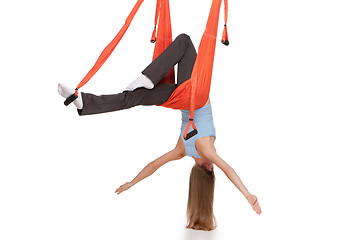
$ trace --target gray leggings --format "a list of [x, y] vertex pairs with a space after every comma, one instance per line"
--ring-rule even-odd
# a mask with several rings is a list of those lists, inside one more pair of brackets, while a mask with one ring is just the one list
[[[160, 105], [166, 102], [176, 88], [191, 77], [191, 75], [197, 54], [194, 46], [189, 36], [185, 34], [180, 34], [157, 58], [142, 71], [142, 74], [146, 75], [154, 84], [154, 89], [139, 88], [133, 91], [126, 91], [117, 94], [103, 95], [98, 96], [90, 93], [85, 93], [81, 92], [83, 103], [83, 109], [78, 110], [79, 115], [86, 115], [109, 112], [126, 109], [139, 105]], [[177, 84], [158, 83], [164, 78], [164, 76], [178, 63]]]

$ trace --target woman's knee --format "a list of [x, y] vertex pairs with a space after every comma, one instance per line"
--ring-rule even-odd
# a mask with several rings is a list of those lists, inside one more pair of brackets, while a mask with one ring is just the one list
[[188, 43], [192, 41], [191, 40], [190, 36], [186, 35], [188, 34], [182, 33], [178, 35], [174, 41], [176, 40], [181, 41]]

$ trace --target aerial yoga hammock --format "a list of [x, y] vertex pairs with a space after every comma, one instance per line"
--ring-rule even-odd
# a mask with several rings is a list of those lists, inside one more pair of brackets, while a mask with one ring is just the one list
[[[220, 8], [222, 0], [213, 0], [205, 29], [199, 46], [198, 53], [190, 79], [186, 80], [183, 84], [176, 88], [167, 101], [159, 106], [175, 109], [190, 110], [190, 117], [183, 136], [185, 140], [189, 139], [197, 134], [197, 129], [194, 123], [194, 111], [204, 106], [209, 98], [210, 89], [215, 51]], [[157, 0], [155, 16], [155, 25], [152, 36], [151, 42], [156, 42], [153, 56], [153, 60], [157, 58], [172, 42], [172, 35], [170, 13], [169, 4], [169, 0]], [[75, 93], [66, 99], [64, 103], [68, 105], [78, 97], [78, 90], [88, 82], [91, 78], [101, 67], [109, 57], [125, 33], [138, 10], [144, 0], [138, 0], [126, 20], [124, 25], [112, 41], [107, 45], [98, 58], [94, 65], [78, 85], [75, 90]], [[228, 7], [228, 0], [224, 0], [224, 17], [225, 23], [221, 42], [227, 46], [229, 43], [227, 29]], [[174, 67], [168, 74], [162, 79], [160, 83], [175, 83]], [[189, 132], [190, 126], [193, 126], [193, 131]]]

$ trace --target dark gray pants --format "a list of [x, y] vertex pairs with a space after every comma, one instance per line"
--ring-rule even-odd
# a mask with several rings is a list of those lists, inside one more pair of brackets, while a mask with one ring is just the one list
[[[189, 36], [185, 34], [180, 34], [155, 60], [142, 71], [142, 74], [146, 75], [154, 84], [154, 89], [139, 88], [133, 91], [126, 91], [117, 94], [103, 95], [98, 96], [90, 93], [85, 93], [81, 92], [83, 103], [83, 109], [78, 110], [79, 115], [86, 115], [109, 112], [126, 109], [139, 105], [160, 105], [166, 102], [176, 88], [178, 86], [190, 78], [197, 55], [195, 48]], [[164, 83], [159, 84], [160, 80], [178, 63], [177, 84], [168, 84]]]

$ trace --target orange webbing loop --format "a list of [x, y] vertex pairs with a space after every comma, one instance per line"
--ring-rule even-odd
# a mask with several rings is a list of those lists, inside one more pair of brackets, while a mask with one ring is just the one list
[[162, 0], [157, 0], [156, 7], [155, 15], [154, 28], [152, 35], [151, 40], [152, 43], [156, 42], [156, 29], [158, 22], [159, 16], [160, 6], [161, 8], [160, 4], [161, 6], [160, 1]]
[[198, 130], [197, 129], [194, 123], [193, 119], [191, 120], [189, 120], [189, 121], [184, 132], [183, 138], [186, 139], [187, 139], [187, 135], [189, 131], [190, 127], [191, 124], [194, 130]]
[[225, 45], [228, 46], [229, 44], [228, 34], [227, 29], [228, 11], [228, 0], [224, 0], [224, 21], [225, 21], [223, 33], [221, 42]]
[[[94, 65], [78, 85], [76, 89], [79, 89], [88, 82], [91, 78], [100, 68], [106, 61], [114, 50], [119, 42], [120, 41], [127, 30], [133, 19], [139, 8], [143, 2], [145, 0], [138, 0], [127, 18], [124, 25], [120, 30], [113, 40], [107, 45], [98, 58], [95, 64]], [[78, 96], [78, 91], [76, 90], [74, 95]]]

